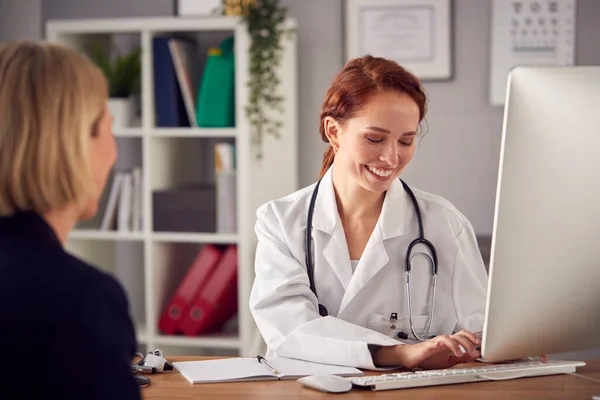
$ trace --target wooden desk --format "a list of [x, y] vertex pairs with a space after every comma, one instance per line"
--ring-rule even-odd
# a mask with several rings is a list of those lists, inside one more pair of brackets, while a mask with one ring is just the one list
[[[587, 379], [570, 375], [558, 375], [542, 377], [517, 379], [505, 381], [481, 382], [422, 388], [381, 391], [375, 392], [355, 389], [345, 394], [328, 394], [303, 387], [294, 380], [198, 384], [192, 385], [176, 371], [168, 373], [149, 375], [152, 381], [151, 385], [142, 389], [142, 395], [145, 400], [167, 399], [172, 400], [203, 399], [263, 399], [267, 400], [284, 398], [288, 400], [300, 398], [319, 398], [339, 396], [346, 400], [381, 398], [429, 399], [440, 398], [444, 400], [467, 399], [548, 399], [591, 400], [592, 396], [600, 394], [600, 385]], [[592, 361], [576, 372], [600, 380], [600, 361]], [[202, 359], [202, 357], [171, 357], [169, 362]]]

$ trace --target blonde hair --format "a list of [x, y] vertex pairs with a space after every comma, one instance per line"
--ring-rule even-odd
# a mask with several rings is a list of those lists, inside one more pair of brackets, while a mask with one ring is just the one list
[[29, 210], [41, 213], [64, 206], [69, 203], [82, 201], [92, 194], [94, 190], [88, 159], [88, 138], [96, 133], [97, 125], [104, 111], [107, 97], [107, 85], [103, 73], [87, 57], [68, 47], [48, 42], [19, 41], [0, 45], [0, 215]]

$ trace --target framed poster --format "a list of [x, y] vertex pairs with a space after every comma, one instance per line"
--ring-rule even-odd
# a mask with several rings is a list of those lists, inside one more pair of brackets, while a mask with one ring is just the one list
[[490, 104], [496, 106], [504, 106], [508, 74], [512, 68], [518, 65], [558, 66], [573, 65], [575, 61], [575, 14], [576, 0], [493, 0], [492, 7], [491, 57], [490, 68]]
[[422, 80], [437, 79], [448, 79], [452, 77], [451, 56], [451, 0], [345, 0], [345, 28], [346, 60], [367, 54], [392, 59], [411, 71]]
[[222, 0], [177, 0], [176, 5], [176, 15], [181, 16], [194, 16], [209, 15], [214, 14], [219, 12], [222, 6]]

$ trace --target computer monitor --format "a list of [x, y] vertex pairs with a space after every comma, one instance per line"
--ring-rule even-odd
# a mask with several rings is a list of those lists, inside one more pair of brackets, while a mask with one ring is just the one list
[[488, 291], [481, 349], [483, 358], [489, 361], [511, 360], [529, 356], [572, 352], [585, 349], [600, 348], [600, 66], [546, 67], [523, 66], [514, 68], [508, 76], [490, 258]]

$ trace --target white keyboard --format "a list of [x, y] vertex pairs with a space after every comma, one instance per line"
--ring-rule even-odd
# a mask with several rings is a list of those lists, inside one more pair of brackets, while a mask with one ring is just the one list
[[503, 380], [537, 376], [551, 375], [575, 372], [577, 367], [584, 366], [586, 362], [576, 361], [569, 361], [549, 360], [545, 363], [528, 360], [497, 364], [490, 364], [469, 368], [453, 368], [438, 370], [428, 370], [409, 372], [385, 374], [373, 376], [351, 377], [346, 378], [356, 387], [368, 388], [375, 391], [397, 389], [475, 382], [497, 380]]

